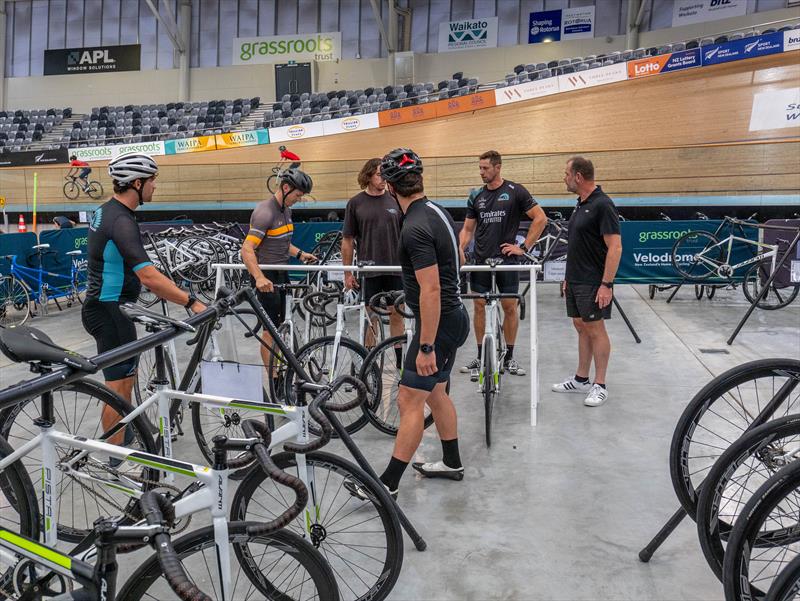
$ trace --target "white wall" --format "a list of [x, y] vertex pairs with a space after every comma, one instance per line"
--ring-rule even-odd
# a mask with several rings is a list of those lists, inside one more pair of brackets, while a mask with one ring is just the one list
[[[137, 72], [10, 78], [6, 79], [5, 107], [34, 109], [71, 106], [76, 113], [87, 113], [93, 106], [150, 103], [175, 101], [178, 97], [178, 70], [150, 70]], [[448, 78], [457, 70], [486, 83], [500, 80], [518, 64], [603, 53], [625, 49], [625, 36], [616, 36], [545, 44], [523, 45], [477, 51], [436, 54], [420, 54], [415, 56], [415, 80], [436, 82]], [[191, 70], [191, 100], [228, 99], [259, 96], [266, 102], [274, 98], [274, 69], [272, 65], [253, 65], [218, 68], [199, 68]], [[318, 64], [316, 90], [351, 89], [385, 85], [388, 80], [388, 67], [385, 59], [362, 59]], [[731, 29], [749, 27], [765, 22], [791, 18], [800, 19], [800, 9], [784, 9], [677, 28], [641, 33], [640, 47], [657, 46], [666, 42], [713, 35]]]

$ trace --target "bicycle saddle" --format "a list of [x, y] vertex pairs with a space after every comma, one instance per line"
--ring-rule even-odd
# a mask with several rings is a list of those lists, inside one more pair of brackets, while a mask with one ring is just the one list
[[46, 243], [42, 243], [44, 244], [39, 244], [32, 246], [32, 249], [36, 250], [43, 249], [49, 249], [50, 247], [50, 245]]
[[356, 266], [359, 267], [364, 267], [373, 266], [375, 265], [375, 261], [369, 260], [359, 260], [357, 261], [356, 262]]
[[499, 258], [488, 258], [483, 262], [487, 265], [493, 268], [499, 265], [503, 265], [503, 259]]
[[74, 251], [69, 251], [64, 254], [71, 256], [75, 256], [83, 254], [84, 253], [80, 250], [72, 250]]
[[13, 361], [23, 363], [35, 362], [49, 365], [58, 364], [65, 365], [89, 373], [95, 373], [99, 368], [92, 361], [73, 351], [58, 346], [45, 334], [39, 330], [32, 327], [22, 325], [8, 328], [0, 328], [0, 351]]

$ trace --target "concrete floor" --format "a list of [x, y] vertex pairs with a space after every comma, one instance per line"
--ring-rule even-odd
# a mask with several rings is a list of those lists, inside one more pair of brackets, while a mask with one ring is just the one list
[[[574, 373], [577, 341], [555, 286], [539, 287], [539, 333], [541, 398], [536, 429], [529, 427], [530, 379], [506, 377], [504, 391], [495, 408], [493, 447], [488, 451], [484, 444], [482, 400], [466, 376], [455, 375], [451, 392], [459, 411], [460, 445], [466, 472], [463, 482], [423, 481], [409, 469], [401, 484], [400, 504], [428, 542], [428, 551], [419, 554], [407, 540], [403, 571], [390, 599], [651, 600], [723, 599], [722, 589], [702, 557], [692, 522], [683, 523], [648, 564], [639, 563], [637, 553], [678, 506], [668, 474], [667, 456], [672, 429], [687, 402], [709, 379], [734, 365], [761, 357], [800, 357], [800, 302], [778, 312], [756, 311], [732, 347], [724, 343], [747, 307], [740, 291], [719, 291], [715, 299], [698, 301], [688, 287], [668, 306], [665, 291], [649, 301], [646, 286], [619, 286], [615, 292], [643, 341], [637, 345], [618, 315], [608, 323], [613, 349], [608, 381], [610, 400], [601, 408], [586, 408], [580, 396], [549, 393], [550, 385]], [[77, 308], [31, 321], [60, 344], [88, 355], [94, 354], [93, 342], [83, 330]], [[355, 438], [379, 473], [391, 453], [392, 439], [367, 426]], [[0, 357], [0, 387], [28, 377], [26, 369]], [[442, 451], [434, 431], [428, 431], [418, 454], [418, 460], [438, 460]], [[176, 457], [200, 460], [191, 437], [184, 437], [176, 446]], [[529, 325], [523, 325], [515, 354], [527, 366]], [[470, 359], [476, 349], [471, 339], [459, 354], [459, 364]], [[721, 349], [726, 353], [704, 353], [700, 349]], [[333, 442], [328, 450], [342, 448]]]

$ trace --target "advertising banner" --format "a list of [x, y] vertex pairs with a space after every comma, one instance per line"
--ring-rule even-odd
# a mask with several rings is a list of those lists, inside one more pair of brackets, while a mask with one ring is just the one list
[[800, 30], [791, 30], [782, 32], [784, 36], [783, 43], [783, 51], [786, 52], [796, 50], [800, 50]]
[[495, 95], [495, 104], [500, 105], [532, 99], [558, 93], [559, 89], [558, 78], [553, 77], [539, 81], [526, 82], [518, 85], [503, 88], [499, 88], [494, 91]]
[[312, 122], [302, 124], [272, 128], [269, 131], [270, 139], [272, 143], [277, 142], [310, 138], [324, 135], [323, 122]]
[[163, 142], [166, 155], [200, 152], [216, 150], [215, 136], [211, 135], [209, 136], [204, 136], [191, 138], [170, 140]]
[[559, 76], [559, 88], [562, 92], [598, 86], [616, 82], [627, 80], [627, 71], [626, 64], [620, 63], [608, 66]]
[[590, 6], [567, 8], [562, 10], [561, 23], [561, 40], [568, 40], [594, 37], [595, 5]]
[[774, 33], [741, 39], [718, 44], [707, 45], [702, 48], [704, 66], [767, 55], [783, 52], [784, 32], [774, 32]]
[[498, 17], [489, 17], [488, 18], [453, 21], [439, 24], [438, 52], [446, 52], [497, 47]]
[[627, 62], [628, 76], [630, 79], [670, 72], [701, 66], [701, 52], [700, 48], [694, 48], [689, 50], [646, 58]]
[[23, 151], [0, 155], [0, 167], [19, 167], [69, 163], [69, 152], [65, 149], [58, 149], [57, 150]]
[[379, 118], [377, 113], [368, 113], [370, 114], [360, 115], [322, 121], [323, 131], [323, 135], [332, 135], [376, 128], [379, 128]]
[[674, 0], [673, 7], [672, 27], [675, 27], [733, 17], [744, 16], [747, 10], [747, 0]]
[[219, 134], [215, 136], [215, 141], [216, 149], [221, 149], [241, 147], [258, 145], [270, 143], [269, 133], [267, 129], [258, 129], [256, 130]]
[[769, 91], [755, 94], [752, 109], [749, 130], [754, 131], [786, 128], [793, 127], [800, 127], [800, 88], [789, 88], [785, 89]]
[[291, 60], [296, 62], [309, 61], [337, 61], [341, 59], [341, 32], [314, 33], [246, 38], [234, 38], [232, 64], [237, 65], [283, 63]]
[[435, 103], [429, 103], [378, 112], [379, 124], [383, 127], [423, 120], [431, 119], [437, 117]]
[[69, 149], [69, 155], [75, 154], [79, 160], [87, 162], [98, 161], [111, 161], [114, 157], [114, 146], [107, 145], [105, 146], [74, 148]]
[[82, 74], [103, 72], [140, 71], [141, 45], [137, 44], [130, 45], [106, 46], [49, 50], [44, 50], [44, 75]]
[[162, 140], [119, 145], [109, 145], [92, 147], [70, 148], [68, 152], [69, 155], [75, 154], [79, 160], [88, 162], [97, 161], [109, 161], [124, 154], [139, 153], [146, 154], [152, 156], [160, 156], [166, 154], [165, 149], [165, 144]]
[[493, 90], [464, 96], [455, 97], [433, 103], [436, 111], [436, 116], [440, 117], [483, 109], [495, 106], [495, 94]]
[[560, 41], [561, 37], [561, 27], [562, 11], [559, 9], [549, 11], [533, 12], [529, 14], [528, 43], [539, 43]]

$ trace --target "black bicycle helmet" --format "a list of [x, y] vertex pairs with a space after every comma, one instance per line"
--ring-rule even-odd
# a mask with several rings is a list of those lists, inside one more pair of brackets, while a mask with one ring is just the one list
[[382, 178], [387, 182], [394, 183], [400, 180], [408, 173], [423, 174], [423, 166], [421, 158], [412, 150], [404, 148], [399, 148], [391, 151], [382, 158], [380, 173]]
[[77, 160], [77, 155], [73, 154], [69, 156], [70, 160]]
[[279, 152], [280, 150], [281, 152], [286, 150], [286, 146], [285, 145], [281, 145], [279, 148]]
[[290, 185], [294, 189], [301, 190], [303, 194], [307, 194], [311, 192], [313, 185], [312, 179], [302, 170], [294, 168], [283, 170], [279, 177], [281, 184], [286, 183]]

